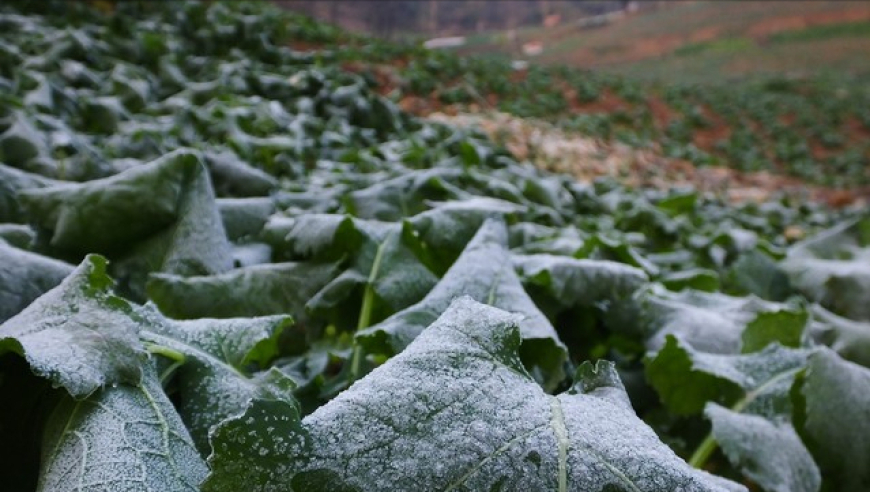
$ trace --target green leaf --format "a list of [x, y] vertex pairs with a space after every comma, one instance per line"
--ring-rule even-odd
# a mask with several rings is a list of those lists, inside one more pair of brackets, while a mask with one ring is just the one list
[[276, 178], [261, 170], [251, 166], [243, 161], [232, 151], [223, 151], [221, 152], [205, 152], [205, 161], [209, 168], [216, 192], [222, 196], [228, 195], [235, 196], [260, 196], [267, 195], [276, 188], [278, 183]]
[[821, 484], [821, 476], [818, 467], [804, 445], [791, 423], [782, 419], [769, 419], [761, 416], [736, 412], [722, 407], [714, 403], [708, 403], [704, 413], [712, 423], [712, 434], [730, 462], [741, 470], [745, 476], [761, 486], [763, 490], [771, 492], [817, 492]]
[[41, 492], [54, 492], [90, 490], [129, 490], [196, 491], [209, 470], [197, 452], [181, 420], [160, 386], [153, 368], [149, 366], [144, 372], [141, 384], [134, 386], [121, 385], [105, 388], [83, 400], [66, 397], [58, 405], [46, 425], [43, 441], [42, 465], [37, 490]]
[[56, 287], [37, 299], [17, 315], [0, 325], [0, 354], [12, 352], [24, 357], [35, 374], [50, 380], [55, 387], [62, 387], [76, 398], [83, 398], [105, 385], [123, 383], [137, 384], [141, 376], [141, 365], [145, 355], [138, 338], [140, 322], [131, 305], [110, 293], [112, 280], [106, 275], [106, 260], [99, 256], [91, 255]]
[[747, 355], [727, 355], [702, 353], [680, 344], [675, 337], [669, 336], [664, 348], [646, 362], [646, 376], [670, 412], [676, 415], [692, 415], [703, 411], [712, 424], [711, 435], [699, 446], [690, 463], [702, 467], [718, 443], [734, 467], [768, 491], [818, 491], [821, 478], [818, 469], [792, 425], [793, 406], [789, 395], [795, 381], [806, 367], [814, 351], [790, 349], [777, 344], [768, 345], [764, 350]]
[[870, 367], [870, 323], [854, 321], [836, 315], [818, 306], [813, 306], [814, 324], [812, 328], [813, 332], [813, 339], [831, 348], [843, 358], [866, 367]]
[[743, 334], [748, 324], [756, 320], [760, 313], [778, 312], [788, 307], [782, 304], [769, 302], [753, 297], [739, 298], [716, 293], [709, 293], [687, 290], [676, 293], [665, 290], [659, 285], [653, 284], [650, 288], [640, 290], [636, 295], [636, 308], [638, 312], [632, 326], [616, 327], [620, 330], [633, 330], [646, 341], [647, 349], [654, 350], [664, 345], [665, 339], [668, 335], [676, 335], [699, 351], [726, 354], [740, 353]]
[[826, 487], [831, 490], [870, 490], [870, 469], [864, 465], [870, 461], [870, 421], [867, 417], [870, 406], [870, 370], [842, 359], [831, 350], [823, 349], [811, 357], [801, 391], [805, 406], [804, 411], [805, 419], [801, 433], [822, 471]]
[[741, 351], [747, 353], [759, 351], [771, 343], [777, 342], [786, 347], [798, 347], [802, 344], [809, 317], [809, 312], [805, 310], [796, 311], [783, 310], [779, 311], [759, 313], [756, 318], [747, 324], [741, 338], [742, 342]]
[[24, 223], [28, 221], [28, 216], [25, 212], [19, 193], [29, 189], [47, 187], [56, 185], [60, 182], [10, 167], [0, 163], [0, 222]]
[[80, 184], [69, 183], [21, 192], [23, 204], [42, 234], [46, 235], [53, 247], [78, 253], [107, 253], [125, 249], [171, 225], [178, 217], [178, 205], [189, 181], [200, 165], [194, 153], [178, 152], [112, 177]]
[[184, 420], [197, 447], [203, 455], [209, 453], [208, 434], [212, 427], [227, 418], [243, 411], [248, 402], [254, 398], [266, 398], [292, 400], [291, 391], [295, 384], [276, 370], [259, 373], [253, 371], [265, 367], [279, 353], [278, 340], [285, 328], [292, 324], [291, 318], [279, 316], [253, 318], [205, 319], [186, 321], [167, 320], [147, 305], [142, 314], [149, 320], [150, 329], [142, 332], [142, 339], [153, 346], [165, 347], [183, 354], [184, 360], [177, 372], [179, 412]]
[[220, 199], [216, 201], [224, 229], [229, 240], [234, 241], [248, 237], [257, 237], [274, 211], [275, 207], [274, 201], [268, 197], [259, 197], [257, 198], [229, 199]]
[[443, 315], [405, 350], [301, 422], [293, 405], [256, 400], [243, 415], [223, 423], [213, 434], [212, 472], [202, 488], [208, 492], [237, 490], [244, 484], [256, 483], [264, 490], [355, 490], [359, 491], [426, 490], [497, 490], [504, 486], [518, 490], [621, 490], [652, 491], [669, 490], [706, 491], [746, 490], [741, 486], [688, 467], [634, 413], [611, 363], [582, 367], [574, 391], [554, 397], [545, 393], [523, 368], [517, 353], [520, 344], [519, 317], [465, 298], [455, 301]]
[[543, 381], [555, 382], [561, 377], [561, 364], [566, 356], [566, 349], [548, 320], [538, 309], [525, 292], [512, 266], [510, 254], [506, 249], [507, 233], [504, 223], [496, 220], [487, 220], [451, 268], [432, 290], [419, 302], [391, 316], [382, 322], [358, 333], [357, 340], [370, 351], [377, 353], [397, 353], [402, 350], [443, 313], [456, 297], [467, 295], [480, 302], [522, 314], [526, 317], [519, 325], [524, 344], [523, 351], [524, 359]]
[[545, 254], [536, 255], [513, 255], [513, 264], [524, 284], [537, 286], [543, 289], [564, 308], [576, 306], [592, 306], [600, 302], [621, 299], [629, 296], [649, 280], [643, 270], [620, 263], [602, 260], [589, 260]]
[[13, 247], [0, 240], [0, 270], [0, 324], [21, 311], [37, 298], [56, 286], [73, 271], [73, 266], [60, 261]]
[[744, 355], [729, 355], [702, 352], [669, 334], [663, 348], [647, 359], [646, 372], [648, 379], [670, 411], [681, 416], [700, 413], [708, 401], [730, 406], [742, 395], [749, 392], [756, 392], [761, 388], [768, 392], [771, 384], [779, 387], [786, 382], [788, 388], [798, 371], [805, 366], [811, 351], [790, 349], [774, 344], [769, 345], [762, 351]]
[[715, 292], [720, 290], [720, 279], [718, 274], [712, 270], [702, 269], [687, 269], [679, 271], [663, 274], [660, 280], [662, 284], [670, 290], [678, 291], [685, 289], [690, 289], [707, 292]]
[[756, 249], [740, 255], [737, 259], [728, 269], [724, 276], [727, 293], [738, 295], [755, 295], [764, 299], [774, 301], [784, 301], [792, 291], [788, 276], [782, 270], [775, 260]]
[[787, 273], [793, 286], [808, 298], [845, 317], [858, 320], [870, 321], [870, 303], [866, 303], [870, 295], [870, 218], [862, 217], [841, 224], [793, 246], [781, 264], [782, 269]]
[[291, 314], [297, 319], [305, 318], [305, 305], [313, 295], [334, 278], [339, 266], [333, 263], [294, 263], [290, 262], [249, 266], [216, 275], [186, 277], [170, 274], [152, 274], [147, 284], [148, 297], [168, 316], [184, 319], [206, 317], [221, 318], [286, 314]]

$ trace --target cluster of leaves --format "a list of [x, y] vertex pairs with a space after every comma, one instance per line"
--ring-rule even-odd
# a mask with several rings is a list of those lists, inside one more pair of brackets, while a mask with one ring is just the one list
[[[747, 490], [739, 481], [767, 491], [867, 490], [870, 316], [866, 306], [870, 220], [786, 201], [733, 207], [689, 190], [639, 191], [601, 180], [589, 186], [521, 164], [479, 134], [409, 117], [369, 88], [364, 79], [280, 45], [294, 18], [257, 3], [120, 4], [103, 15], [74, 2], [58, 2], [45, 14], [32, 13], [28, 2], [0, 7], [0, 85], [6, 89], [0, 115], [0, 439], [4, 443], [0, 474], [14, 490], [432, 490]], [[815, 237], [792, 245], [785, 230], [796, 227]]]

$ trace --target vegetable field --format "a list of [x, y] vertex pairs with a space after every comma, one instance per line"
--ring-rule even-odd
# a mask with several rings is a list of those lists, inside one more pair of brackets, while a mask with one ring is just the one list
[[586, 185], [517, 160], [481, 133], [414, 117], [381, 94], [366, 76], [342, 69], [342, 56], [293, 50], [287, 40], [327, 41], [337, 33], [259, 2], [125, 3], [105, 13], [76, 2], [7, 2], [0, 6], [0, 438], [0, 469], [4, 490], [73, 491], [530, 491], [870, 491], [870, 216], [787, 199], [735, 206], [690, 189], [642, 190], [604, 179]]

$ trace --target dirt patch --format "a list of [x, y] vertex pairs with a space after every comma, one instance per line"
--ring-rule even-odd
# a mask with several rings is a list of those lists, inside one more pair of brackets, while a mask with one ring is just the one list
[[598, 177], [609, 176], [617, 179], [629, 186], [667, 189], [684, 186], [691, 186], [703, 192], [724, 198], [735, 203], [770, 200], [784, 194], [837, 207], [867, 204], [870, 197], [870, 188], [844, 190], [808, 185], [799, 179], [768, 172], [745, 173], [724, 167], [696, 167], [686, 161], [664, 157], [658, 148], [635, 149], [623, 144], [606, 142], [559, 129], [545, 122], [518, 118], [505, 113], [491, 112], [484, 114], [459, 113], [452, 115], [437, 113], [429, 115], [431, 119], [461, 126], [474, 127], [483, 131], [521, 160], [528, 160], [539, 167], [555, 172], [570, 174], [582, 182], [589, 182]]
[[752, 25], [745, 31], [747, 35], [759, 41], [764, 41], [773, 34], [791, 30], [800, 30], [811, 27], [834, 24], [858, 22], [870, 20], [870, 7], [865, 7], [836, 12], [821, 12], [767, 19]]
[[647, 99], [647, 103], [655, 124], [659, 130], [664, 130], [673, 121], [677, 118], [676, 112], [675, 112], [663, 101], [657, 96], [649, 96]]
[[620, 111], [626, 111], [630, 109], [630, 105], [608, 88], [604, 88], [600, 93], [597, 99], [593, 101], [584, 103], [578, 102], [572, 109], [576, 112], [581, 113], [604, 114], [608, 114]]
[[732, 130], [726, 121], [707, 106], [702, 104], [701, 109], [702, 113], [709, 124], [706, 128], [697, 129], [693, 135], [693, 141], [696, 146], [701, 149], [710, 152], [715, 150], [716, 144], [723, 140], [727, 139], [731, 136]]

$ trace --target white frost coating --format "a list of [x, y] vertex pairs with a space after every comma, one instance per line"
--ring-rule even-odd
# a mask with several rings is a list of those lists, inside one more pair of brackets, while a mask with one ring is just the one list
[[[315, 254], [325, 249], [340, 248], [351, 260], [351, 266], [315, 296], [313, 292], [305, 296], [305, 300], [312, 298], [309, 307], [314, 310], [331, 309], [335, 306], [321, 306], [322, 298], [328, 298], [333, 305], [336, 300], [332, 290], [347, 291], [343, 284], [351, 277], [360, 282], [369, 282], [380, 300], [395, 310], [401, 309], [421, 299], [439, 280], [414, 254], [403, 241], [403, 223], [366, 220], [339, 215], [321, 214], [307, 214], [300, 217], [286, 236], [286, 241], [295, 253], [308, 255]], [[375, 260], [379, 250], [382, 260], [375, 272]], [[355, 240], [348, 240], [346, 236], [350, 232]], [[344, 230], [346, 234], [338, 234], [338, 230]]]
[[733, 465], [742, 470], [744, 474], [770, 492], [817, 492], [821, 484], [821, 476], [818, 468], [791, 423], [782, 420], [772, 421], [757, 415], [737, 413], [710, 402], [705, 409], [705, 414], [712, 423], [712, 432], [717, 442]]
[[786, 272], [792, 285], [811, 300], [818, 302], [835, 311], [851, 319], [870, 321], [870, 306], [866, 301], [870, 293], [870, 250], [865, 238], [868, 221], [867, 216], [845, 222], [797, 244], [790, 249], [786, 258], [780, 263], [780, 267]]
[[[198, 448], [205, 454], [209, 453], [208, 434], [214, 425], [231, 416], [240, 413], [251, 398], [266, 397], [292, 400], [290, 393], [292, 383], [279, 377], [277, 371], [271, 371], [250, 379], [243, 370], [249, 364], [263, 365], [278, 351], [275, 346], [277, 337], [289, 321], [287, 317], [277, 316], [255, 318], [203, 319], [192, 321], [178, 321], [166, 319], [147, 307], [141, 311], [152, 323], [152, 331], [142, 332], [143, 339], [178, 350], [186, 356], [185, 364], [178, 370], [179, 410]], [[264, 353], [258, 356], [253, 352], [258, 347]]]
[[870, 441], [870, 369], [844, 360], [831, 350], [823, 349], [811, 358], [802, 392], [806, 400], [806, 420], [804, 429], [817, 445], [818, 452], [815, 456], [825, 478], [837, 484], [836, 490], [870, 490]]
[[510, 256], [506, 249], [507, 233], [503, 221], [487, 220], [438, 284], [418, 303], [361, 332], [360, 337], [363, 343], [381, 333], [386, 335], [392, 350], [399, 352], [415, 339], [425, 328], [442, 314], [456, 297], [466, 295], [480, 302], [524, 315], [519, 324], [520, 333], [523, 339], [541, 341], [543, 352], [532, 362], [548, 371], [558, 367], [567, 352], [551, 324], [535, 305], [525, 292], [512, 266]]
[[83, 397], [108, 384], [124, 382], [137, 384], [141, 374], [140, 366], [145, 356], [138, 338], [139, 323], [131, 317], [132, 308], [124, 301], [111, 295], [108, 290], [109, 279], [105, 274], [105, 259], [90, 255], [59, 285], [34, 301], [23, 311], [0, 326], [0, 353], [11, 350], [18, 352], [18, 345], [34, 373], [51, 380], [54, 385], [63, 387], [75, 397]]
[[783, 304], [769, 302], [753, 297], [734, 297], [721, 294], [690, 291], [674, 293], [655, 285], [642, 299], [645, 328], [648, 337], [647, 344], [648, 350], [657, 351], [663, 346], [667, 335], [676, 335], [696, 349], [704, 352], [726, 354], [739, 353], [742, 334], [747, 324], [756, 318], [758, 313], [778, 311], [784, 308]]
[[731, 355], [709, 354], [687, 349], [692, 362], [693, 370], [704, 372], [733, 382], [748, 391], [757, 389], [785, 375], [792, 380], [797, 371], [805, 367], [808, 358], [813, 352], [812, 350], [790, 349], [774, 343], [759, 352], [742, 355]]
[[218, 275], [186, 276], [170, 274], [152, 274], [147, 286], [149, 297], [164, 313], [176, 318], [220, 318], [282, 314], [291, 314], [297, 317], [303, 317], [305, 302], [337, 274], [337, 264], [303, 263], [288, 262], [263, 264], [235, 269]]
[[57, 285], [73, 271], [73, 266], [61, 261], [7, 245], [4, 241], [0, 240], [0, 287], [0, 323], [4, 322], [25, 308], [34, 300]]
[[[657, 439], [653, 431], [639, 420], [623, 398], [603, 398], [591, 395], [560, 395], [557, 402], [543, 391], [524, 370], [516, 354], [521, 340], [516, 326], [521, 317], [462, 297], [403, 351], [302, 421], [304, 429], [287, 436], [298, 441], [302, 435], [308, 443], [303, 454], [282, 455], [271, 453], [258, 460], [258, 449], [275, 447], [274, 437], [265, 438], [261, 432], [270, 416], [261, 412], [268, 402], [255, 406], [244, 416], [218, 429], [215, 445], [219, 457], [225, 454], [226, 465], [218, 466], [220, 459], [211, 460], [215, 470], [206, 491], [230, 491], [228, 483], [258, 480], [266, 491], [292, 490], [293, 473], [283, 475], [272, 472], [277, 465], [298, 472], [296, 479], [329, 476], [319, 484], [323, 491], [348, 486], [364, 491], [444, 490], [541, 490], [597, 491], [609, 484], [643, 492], [678, 491], [746, 491], [743, 487], [692, 469]], [[240, 439], [250, 431], [253, 441], [242, 443]]]
[[54, 412], [46, 427], [38, 492], [93, 491], [168, 492], [197, 491], [207, 472], [206, 466], [196, 450], [183, 424], [157, 381], [152, 367], [145, 371], [141, 387], [122, 386], [107, 388], [82, 401], [66, 398]]
[[[565, 307], [577, 305], [591, 305], [599, 301], [617, 299], [628, 296], [648, 281], [648, 277], [643, 270], [621, 263], [603, 260], [577, 259], [570, 257], [545, 254], [527, 255], [513, 255], [513, 262], [519, 274], [528, 282], [548, 288], [554, 297]], [[538, 281], [537, 276], [545, 277], [543, 282]]]

